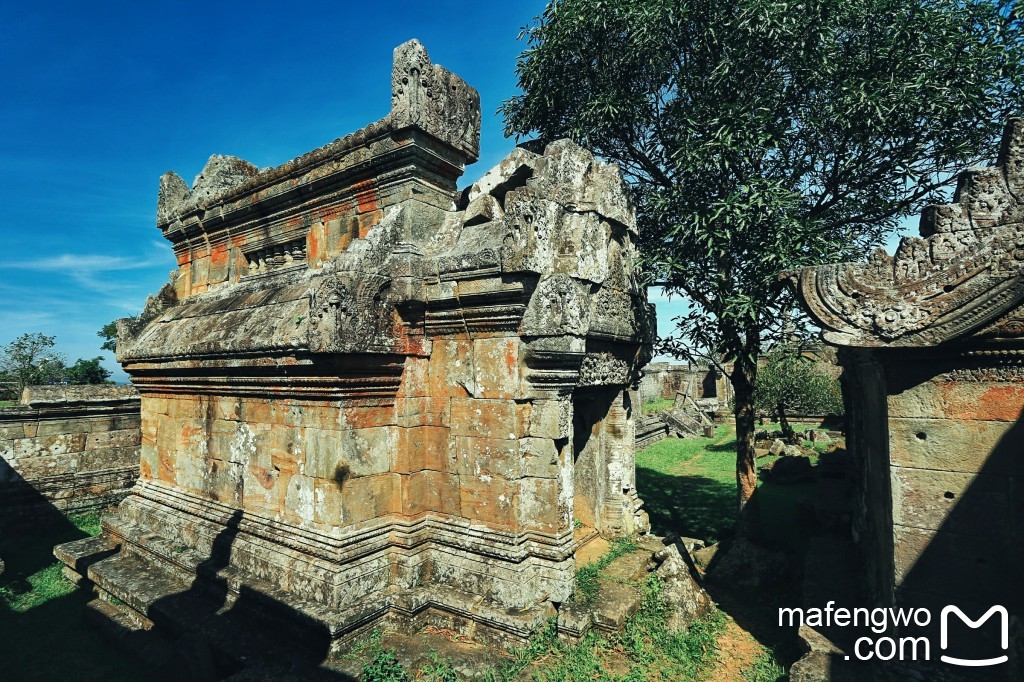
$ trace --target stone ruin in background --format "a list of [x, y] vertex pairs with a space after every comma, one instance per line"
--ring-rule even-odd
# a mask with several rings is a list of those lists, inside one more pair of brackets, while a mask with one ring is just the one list
[[[1024, 119], [1014, 119], [1007, 126], [997, 167], [972, 168], [962, 175], [952, 204], [926, 207], [921, 219], [920, 237], [904, 237], [894, 257], [878, 249], [866, 263], [819, 266], [792, 275], [804, 306], [823, 329], [824, 341], [839, 347], [847, 406], [848, 448], [861, 472], [859, 499], [854, 521], [863, 564], [864, 590], [872, 606], [931, 609], [932, 623], [923, 633], [907, 627], [887, 637], [930, 635], [933, 663], [941, 655], [967, 659], [1008, 657], [1009, 661], [980, 669], [987, 679], [1020, 679], [1024, 672], [1024, 593], [1018, 579], [1024, 560]], [[947, 651], [939, 650], [940, 612], [947, 604], [956, 606], [971, 619], [980, 619], [994, 604], [1007, 608], [1009, 624], [996, 615], [975, 631], [953, 616]], [[942, 665], [943, 674], [967, 674], [968, 669]], [[1001, 625], [1009, 630], [1009, 647], [1000, 645]]]
[[726, 375], [717, 368], [706, 365], [682, 364], [661, 362], [648, 364], [643, 370], [638, 390], [641, 405], [668, 400], [672, 400], [672, 405], [660, 406], [654, 412], [638, 416], [636, 423], [637, 447], [642, 448], [657, 442], [670, 435], [681, 437], [703, 437], [713, 434], [715, 423], [726, 417], [732, 397], [732, 386]]
[[460, 195], [455, 181], [478, 156], [480, 114], [478, 92], [431, 60], [416, 40], [395, 49], [389, 116], [277, 168], [260, 170], [241, 159], [214, 155], [191, 188], [173, 172], [161, 177], [157, 225], [173, 246], [179, 267], [138, 318], [119, 322], [117, 356], [141, 396], [141, 478], [116, 513], [104, 518], [102, 536], [56, 548], [69, 571], [93, 581], [100, 597], [92, 606], [128, 629], [156, 627], [177, 636], [192, 629], [213, 631], [210, 615], [227, 604], [247, 622], [266, 622], [278, 643], [291, 631], [317, 633], [304, 641], [334, 652], [373, 626], [410, 631], [432, 624], [494, 643], [520, 642], [552, 616], [574, 587], [574, 552], [592, 537], [634, 534], [649, 526], [635, 490], [633, 413], [639, 370], [649, 357], [654, 314], [634, 273], [636, 220], [619, 170], [567, 141], [553, 142], [539, 154], [519, 148]]
[[140, 434], [139, 397], [131, 386], [86, 385], [82, 386], [32, 386], [25, 388], [19, 405], [0, 408], [0, 533], [49, 521], [60, 513], [84, 512], [103, 508], [121, 501], [138, 477]]

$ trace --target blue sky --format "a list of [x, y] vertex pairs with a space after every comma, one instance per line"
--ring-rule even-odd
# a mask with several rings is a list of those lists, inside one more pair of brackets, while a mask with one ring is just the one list
[[[513, 143], [503, 138], [496, 107], [515, 92], [514, 64], [522, 47], [517, 32], [543, 9], [543, 2], [479, 3], [431, 2], [346, 3], [174, 2], [117, 3], [79, 2], [16, 3], [0, 1], [0, 265], [0, 344], [34, 330], [57, 336], [58, 348], [70, 360], [102, 354], [96, 331], [108, 321], [139, 312], [148, 294], [156, 292], [175, 266], [171, 251], [154, 225], [158, 177], [172, 169], [191, 182], [213, 152], [240, 156], [262, 167], [278, 165], [386, 115], [389, 109], [391, 53], [395, 46], [415, 36], [425, 44], [433, 60], [458, 73], [482, 93], [483, 117], [482, 159], [466, 172], [472, 180], [507, 154]], [[104, 353], [108, 369], [118, 368], [109, 353]]]
[[[185, 2], [48, 2], [35, 5], [0, 0], [0, 187], [0, 345], [27, 331], [53, 335], [69, 361], [103, 355], [116, 380], [127, 380], [109, 353], [102, 353], [96, 331], [110, 320], [140, 312], [147, 295], [158, 291], [175, 265], [170, 248], [154, 225], [158, 177], [172, 169], [191, 183], [212, 153], [236, 155], [263, 167], [276, 166], [384, 116], [389, 111], [391, 53], [395, 46], [415, 36], [425, 44], [433, 61], [451, 69], [480, 91], [483, 109], [481, 158], [462, 179], [470, 182], [500, 160], [512, 147], [495, 112], [502, 101], [516, 93], [514, 61], [525, 45], [517, 40], [518, 31], [544, 8], [540, 0], [500, 3], [430, 2], [347, 3]], [[681, 301], [653, 294], [663, 334], [683, 308]]]

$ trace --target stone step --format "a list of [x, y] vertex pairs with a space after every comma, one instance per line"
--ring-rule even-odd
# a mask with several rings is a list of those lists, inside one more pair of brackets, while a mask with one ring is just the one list
[[598, 593], [591, 607], [593, 612], [593, 622], [596, 627], [609, 633], [621, 630], [629, 617], [635, 614], [639, 610], [641, 599], [640, 591], [631, 585], [601, 579]]
[[614, 560], [600, 572], [601, 577], [616, 581], [622, 581], [638, 583], [645, 579], [649, 571], [649, 566], [652, 560], [653, 551], [638, 550], [619, 557]]
[[[323, 661], [329, 653], [330, 639], [325, 631], [317, 632], [309, 628], [297, 628], [295, 620], [267, 621], [247, 590], [231, 599], [225, 584], [206, 584], [200, 587], [154, 567], [143, 559], [132, 555], [119, 554], [96, 563], [89, 570], [89, 576], [103, 592], [113, 598], [104, 605], [97, 604], [97, 611], [102, 615], [111, 614], [110, 608], [117, 610], [110, 618], [116, 627], [132, 621], [151, 621], [168, 642], [175, 642], [177, 654], [199, 663], [205, 656], [215, 656], [217, 670], [238, 670], [249, 661], [274, 660], [288, 667], [305, 666]], [[179, 652], [184, 637], [192, 644]]]
[[95, 537], [89, 537], [57, 545], [53, 549], [54, 556], [65, 565], [68, 570], [81, 577], [85, 576], [89, 566], [105, 558], [114, 554], [117, 550], [116, 544], [112, 542], [102, 535]]
[[[558, 614], [559, 635], [578, 640], [593, 627], [606, 632], [616, 632], [622, 628], [628, 618], [638, 612], [642, 598], [640, 590], [649, 573], [655, 551], [663, 549], [665, 544], [641, 540], [638, 549], [615, 559], [598, 572], [598, 591], [591, 603], [569, 602], [561, 605]], [[600, 560], [601, 556], [589, 557], [588, 564]]]

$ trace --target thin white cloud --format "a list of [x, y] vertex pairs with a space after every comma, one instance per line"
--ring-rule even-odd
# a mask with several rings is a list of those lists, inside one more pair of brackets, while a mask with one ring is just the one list
[[67, 274], [71, 275], [81, 272], [86, 272], [90, 273], [144, 269], [150, 268], [167, 261], [165, 257], [140, 259], [121, 256], [77, 254], [67, 253], [45, 258], [13, 261], [0, 261], [0, 269], [14, 269]]

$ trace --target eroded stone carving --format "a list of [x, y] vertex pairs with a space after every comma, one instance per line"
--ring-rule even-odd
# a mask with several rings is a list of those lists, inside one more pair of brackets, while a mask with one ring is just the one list
[[[1024, 120], [1017, 118], [1007, 124], [997, 167], [968, 169], [961, 177], [953, 205], [927, 207], [921, 218], [921, 237], [905, 237], [894, 257], [878, 251], [866, 264], [844, 264], [806, 269], [791, 277], [806, 308], [823, 328], [825, 340], [840, 347], [850, 454], [860, 468], [854, 517], [855, 535], [864, 570], [862, 590], [872, 607], [914, 609], [940, 602], [980, 616], [980, 605], [1001, 604], [1008, 610], [1011, 624], [1020, 620], [1024, 611], [1016, 576], [1024, 559], [1020, 531], [1024, 507], [1014, 488], [1024, 475], [1024, 278]], [[977, 640], [947, 656], [976, 659], [983, 650], [1010, 660], [986, 672], [990, 679], [1011, 680], [1020, 677], [1024, 639], [1010, 627], [1009, 647]], [[930, 679], [950, 674], [948, 665], [917, 673]], [[899, 633], [906, 638], [930, 634], [924, 628], [906, 627]]]

